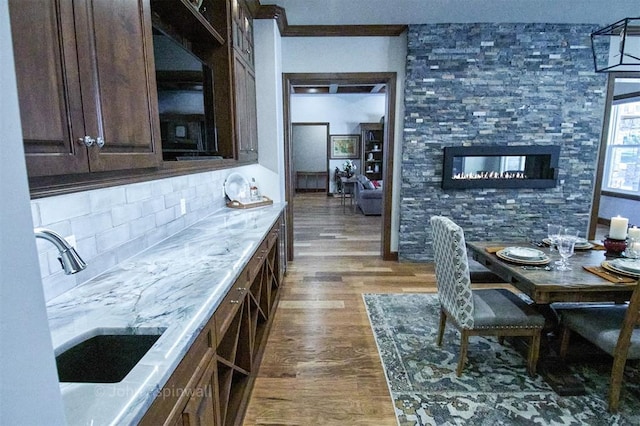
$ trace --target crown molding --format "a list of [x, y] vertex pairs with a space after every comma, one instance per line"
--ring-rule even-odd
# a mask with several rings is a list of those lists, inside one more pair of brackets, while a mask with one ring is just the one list
[[275, 5], [260, 5], [254, 17], [256, 19], [275, 19], [282, 37], [364, 37], [375, 36], [390, 37], [399, 36], [407, 29], [407, 25], [289, 25], [287, 21], [285, 8]]

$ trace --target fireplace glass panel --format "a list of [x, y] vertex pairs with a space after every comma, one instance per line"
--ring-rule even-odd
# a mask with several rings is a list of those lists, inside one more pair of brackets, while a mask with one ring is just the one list
[[518, 188], [522, 187], [537, 188], [554, 187], [556, 183], [559, 146], [537, 146], [515, 147], [507, 146], [503, 147], [445, 147], [443, 179], [442, 188], [470, 188], [487, 187]]

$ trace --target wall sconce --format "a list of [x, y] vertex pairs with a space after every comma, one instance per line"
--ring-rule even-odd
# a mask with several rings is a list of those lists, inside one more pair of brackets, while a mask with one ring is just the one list
[[591, 33], [591, 41], [595, 72], [640, 71], [640, 17], [635, 18], [625, 18], [615, 23]]

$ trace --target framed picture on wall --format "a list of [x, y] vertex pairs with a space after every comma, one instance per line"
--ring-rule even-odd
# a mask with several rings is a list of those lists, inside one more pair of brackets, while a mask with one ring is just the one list
[[335, 159], [355, 159], [359, 158], [359, 148], [360, 146], [359, 135], [330, 135], [330, 158]]

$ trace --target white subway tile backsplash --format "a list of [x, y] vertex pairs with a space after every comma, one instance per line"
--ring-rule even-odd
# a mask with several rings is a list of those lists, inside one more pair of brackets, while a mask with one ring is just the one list
[[118, 250], [116, 254], [117, 258], [117, 262], [120, 263], [130, 258], [145, 249], [145, 242], [143, 237], [139, 237], [139, 238], [131, 240], [121, 245]]
[[187, 188], [189, 184], [189, 177], [187, 176], [181, 176], [172, 180], [173, 190], [173, 192], [178, 192], [182, 190]]
[[155, 214], [155, 217], [156, 227], [160, 227], [176, 219], [176, 212], [174, 208], [170, 208], [161, 211]]
[[113, 208], [111, 212], [112, 214], [113, 226], [116, 227], [126, 223], [128, 223], [141, 217], [142, 215], [142, 202], [137, 202], [132, 204], [127, 204], [119, 206]]
[[142, 201], [142, 217], [152, 215], [164, 209], [165, 205], [164, 203], [164, 199], [162, 196], [154, 195], [153, 199]]
[[130, 231], [129, 224], [124, 224], [110, 229], [96, 235], [96, 245], [98, 253], [101, 253], [118, 247], [130, 239]]
[[94, 213], [111, 210], [115, 206], [123, 204], [126, 202], [125, 187], [121, 187], [98, 189], [100, 190], [91, 191], [90, 194], [91, 211]]
[[180, 199], [184, 197], [182, 193], [184, 191], [179, 191], [181, 192], [175, 192], [164, 196], [164, 200], [165, 208], [167, 208], [168, 209], [180, 204]]
[[46, 199], [37, 199], [35, 203], [39, 205], [41, 222], [44, 224], [50, 224], [83, 216], [91, 213], [91, 206], [89, 194], [86, 192], [53, 197]]
[[86, 238], [78, 239], [77, 244], [77, 250], [80, 254], [84, 261], [95, 258], [98, 254], [95, 235], [92, 235]]
[[168, 236], [172, 235], [180, 231], [186, 227], [184, 216], [183, 216], [181, 217], [180, 217], [176, 220], [170, 222], [166, 224], [167, 234]]
[[144, 200], [151, 198], [152, 194], [152, 184], [148, 182], [144, 182], [128, 185], [126, 188], [126, 202], [131, 203]]
[[[221, 170], [95, 190], [60, 196], [37, 199], [31, 202], [31, 210], [34, 226], [47, 227], [66, 237], [72, 234], [76, 236], [78, 252], [88, 265], [87, 269], [69, 277], [63, 273], [58, 261], [56, 249], [50, 244], [38, 239], [39, 262], [47, 301], [73, 287], [81, 284], [114, 266], [189, 226], [225, 205], [222, 189], [226, 176], [234, 170]], [[181, 216], [180, 201], [184, 197], [187, 207], [187, 213]]]
[[65, 275], [61, 270], [53, 274], [48, 277], [46, 285], [44, 285], [44, 291], [45, 299], [49, 300], [73, 288], [77, 285], [76, 281], [76, 277], [73, 275]]
[[152, 193], [153, 197], [165, 195], [174, 191], [172, 182], [173, 178], [167, 178], [156, 181], [152, 187]]
[[107, 230], [112, 228], [113, 226], [112, 216], [110, 211], [102, 211], [100, 212], [88, 215], [78, 218], [72, 222], [71, 226], [72, 232], [79, 239], [86, 238]]
[[155, 229], [155, 215], [146, 215], [130, 222], [131, 236], [133, 239], [146, 234], [154, 229]]

